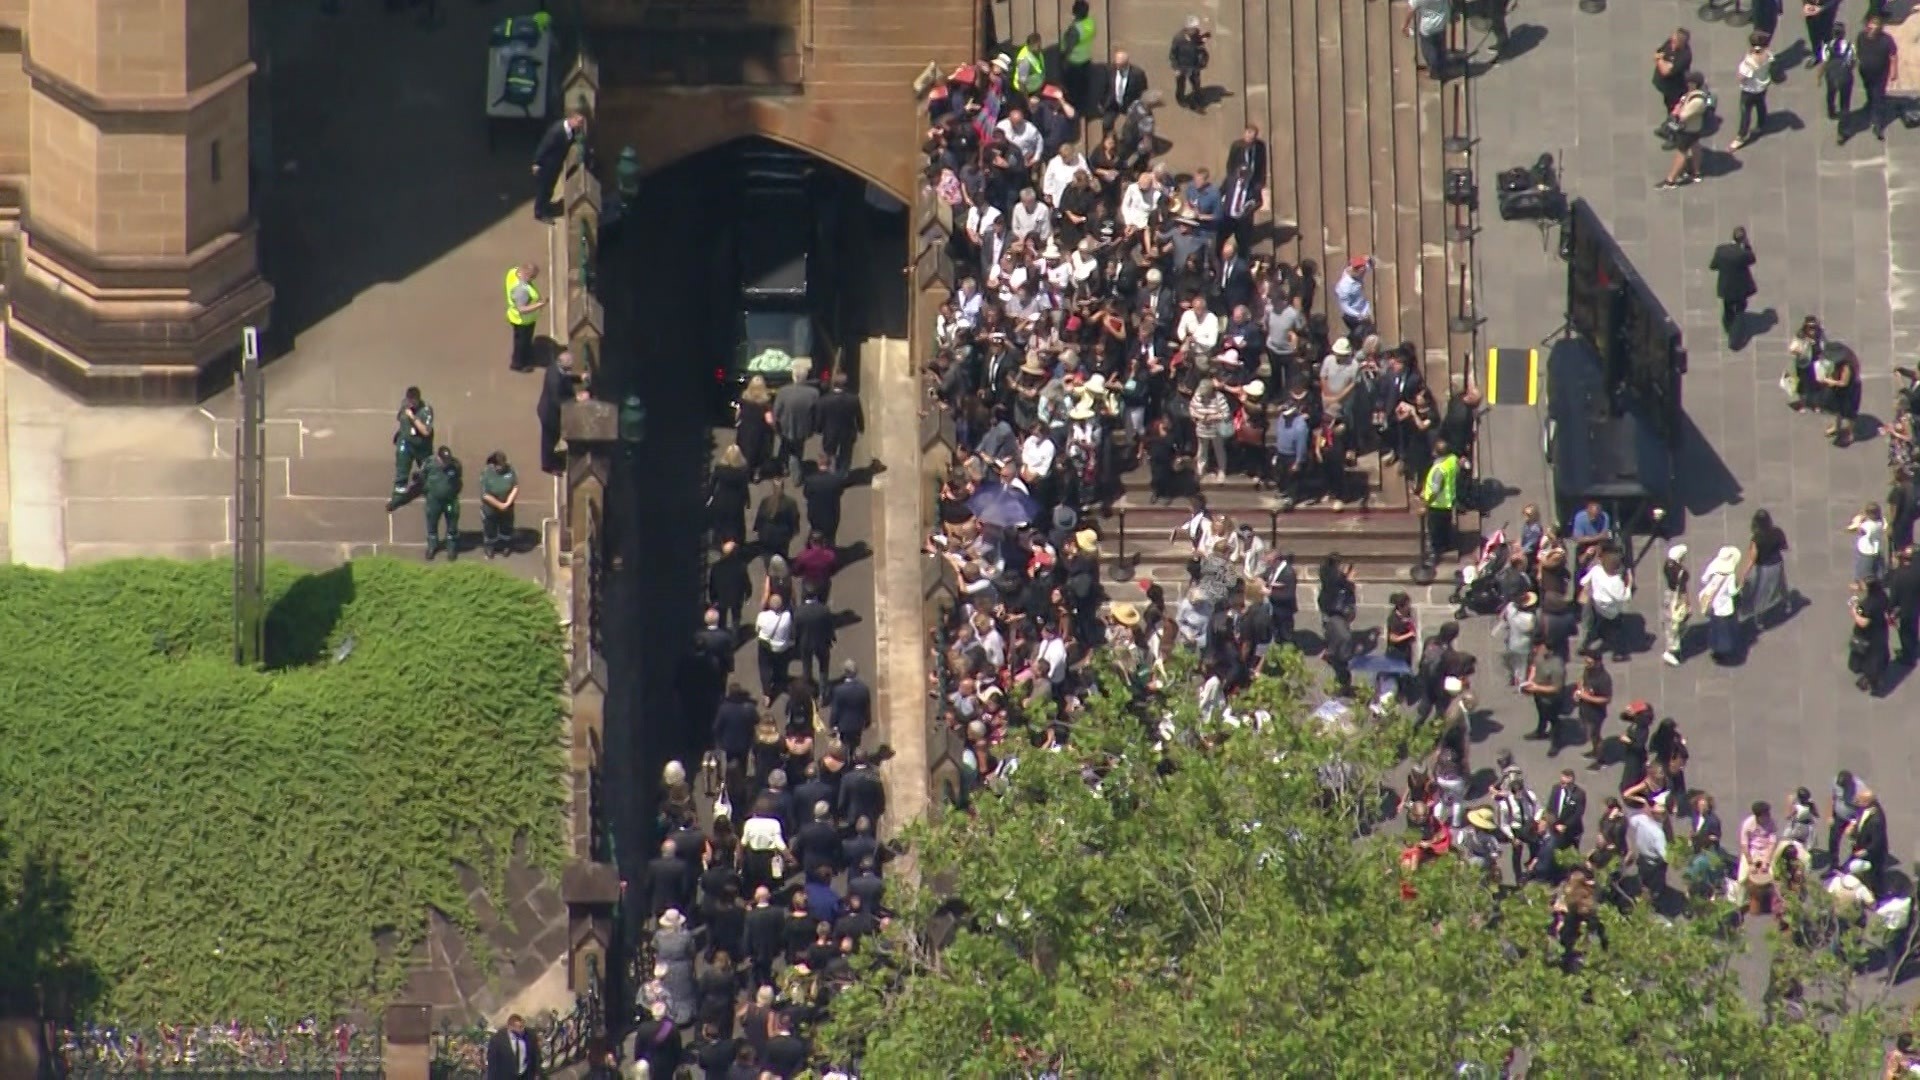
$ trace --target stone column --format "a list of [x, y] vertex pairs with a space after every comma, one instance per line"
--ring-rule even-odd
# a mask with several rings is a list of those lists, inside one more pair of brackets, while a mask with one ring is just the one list
[[248, 83], [256, 68], [249, 56], [249, 0], [29, 0], [22, 66], [28, 81], [30, 175], [18, 273], [12, 282], [8, 354], [90, 402], [183, 404], [222, 386], [243, 325], [264, 323], [273, 290], [259, 277], [255, 225], [249, 210]]

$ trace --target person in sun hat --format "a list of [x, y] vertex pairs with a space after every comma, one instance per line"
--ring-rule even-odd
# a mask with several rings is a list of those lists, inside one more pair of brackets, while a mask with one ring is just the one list
[[1679, 666], [1684, 649], [1684, 635], [1693, 614], [1691, 575], [1686, 564], [1688, 549], [1685, 544], [1671, 544], [1666, 550], [1662, 568], [1664, 648], [1661, 659], [1670, 666]]
[[1701, 609], [1708, 617], [1709, 642], [1710, 650], [1716, 661], [1724, 664], [1732, 661], [1738, 649], [1738, 632], [1737, 601], [1739, 586], [1738, 573], [1742, 557], [1741, 548], [1729, 545], [1720, 548], [1703, 573], [1697, 599]]
[[1490, 877], [1497, 874], [1500, 854], [1503, 846], [1494, 809], [1487, 806], [1478, 806], [1466, 812], [1466, 827], [1455, 835], [1456, 848], [1470, 865], [1487, 873]]

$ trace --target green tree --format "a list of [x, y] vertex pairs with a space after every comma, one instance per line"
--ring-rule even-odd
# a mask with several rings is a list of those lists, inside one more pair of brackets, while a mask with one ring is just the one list
[[[920, 879], [943, 887], [908, 891], [881, 945], [864, 956], [861, 981], [837, 997], [822, 1042], [871, 1077], [1003, 1077], [1053, 1062], [1066, 1076], [1446, 1076], [1468, 1063], [1494, 1071], [1513, 1051], [1533, 1076], [1845, 1076], [1877, 1062], [1880, 1013], [1873, 1005], [1826, 1011], [1805, 1021], [1760, 1011], [1743, 998], [1734, 965], [1745, 940], [1714, 901], [1679, 922], [1603, 909], [1609, 947], [1586, 949], [1586, 962], [1568, 975], [1548, 934], [1552, 898], [1545, 890], [1497, 891], [1462, 861], [1448, 858], [1404, 877], [1397, 861], [1404, 839], [1394, 823], [1362, 835], [1392, 767], [1414, 747], [1418, 731], [1401, 718], [1353, 730], [1307, 720], [1308, 678], [1290, 650], [1235, 705], [1274, 717], [1259, 727], [1205, 727], [1188, 692], [1145, 703], [1112, 678], [1072, 719], [1071, 746], [1060, 752], [1024, 751], [998, 792], [911, 834]], [[1848, 977], [1809, 958], [1810, 978]], [[1172, 738], [1149, 728], [1147, 718], [1172, 724]]]

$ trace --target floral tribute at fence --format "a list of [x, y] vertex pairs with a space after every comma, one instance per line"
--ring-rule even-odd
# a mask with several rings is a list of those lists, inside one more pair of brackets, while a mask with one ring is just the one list
[[379, 1077], [383, 1063], [380, 1029], [341, 1022], [323, 1022], [311, 1019], [285, 1025], [270, 1019], [259, 1024], [187, 1025], [136, 1029], [93, 1024], [56, 1030], [48, 1041], [67, 1077], [191, 1074], [321, 1074], [345, 1078]]

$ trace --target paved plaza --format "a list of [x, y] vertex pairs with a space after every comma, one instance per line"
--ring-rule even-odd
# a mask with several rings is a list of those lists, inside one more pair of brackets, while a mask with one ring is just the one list
[[[256, 125], [256, 196], [260, 201], [267, 274], [278, 290], [272, 335], [286, 350], [267, 367], [268, 553], [319, 567], [367, 553], [423, 554], [424, 510], [417, 502], [388, 515], [395, 410], [404, 387], [417, 382], [436, 411], [438, 432], [468, 468], [462, 530], [478, 538], [478, 476], [489, 451], [503, 449], [520, 472], [522, 552], [504, 565], [531, 578], [545, 572], [536, 537], [555, 504], [553, 480], [540, 472], [534, 407], [541, 376], [508, 373], [502, 280], [515, 262], [546, 261], [547, 230], [530, 218], [527, 163], [536, 129], [509, 133], [491, 150], [481, 113], [487, 28], [498, 15], [488, 6], [448, 5], [443, 24], [431, 30], [373, 4], [349, 4], [339, 17], [325, 17], [311, 3], [262, 6], [272, 43], [270, 146], [265, 125]], [[5, 518], [14, 560], [52, 568], [129, 555], [204, 557], [230, 551], [234, 395], [222, 392], [195, 409], [86, 408], [28, 372], [13, 367], [4, 381], [11, 488]]]
[[[1888, 415], [1895, 362], [1911, 363], [1917, 338], [1902, 316], [1920, 265], [1920, 208], [1911, 191], [1920, 174], [1920, 133], [1893, 127], [1885, 144], [1864, 133], [1837, 147], [1796, 17], [1783, 19], [1776, 49], [1789, 71], [1768, 97], [1775, 117], [1766, 134], [1734, 157], [1724, 152], [1738, 117], [1734, 73], [1748, 30], [1698, 22], [1692, 5], [1613, 3], [1603, 15], [1584, 15], [1573, 5], [1523, 1], [1511, 20], [1518, 55], [1486, 72], [1474, 86], [1475, 159], [1483, 200], [1475, 282], [1484, 345], [1527, 348], [1555, 332], [1564, 310], [1564, 264], [1556, 256], [1557, 235], [1498, 219], [1492, 204], [1495, 173], [1551, 152], [1563, 161], [1568, 194], [1587, 198], [1684, 331], [1690, 362], [1684, 401], [1693, 427], [1680, 461], [1694, 576], [1722, 543], [1744, 546], [1751, 513], [1766, 507], [1790, 537], [1789, 579], [1808, 602], [1786, 625], [1761, 637], [1742, 666], [1722, 669], [1700, 654], [1671, 669], [1650, 651], [1613, 666], [1617, 704], [1642, 697], [1679, 721], [1694, 751], [1689, 786], [1714, 793], [1731, 828], [1755, 798], [1783, 805], [1796, 785], [1808, 785], [1822, 805], [1836, 768], [1852, 768], [1875, 788], [1889, 811], [1895, 857], [1913, 858], [1920, 812], [1912, 749], [1920, 726], [1920, 681], [1910, 679], [1877, 701], [1856, 691], [1845, 668], [1851, 540], [1841, 529], [1866, 501], [1885, 497], [1887, 449], [1879, 435], [1838, 450], [1822, 439], [1823, 418], [1791, 414], [1777, 385], [1792, 327], [1812, 313], [1864, 357], [1864, 414]], [[1677, 24], [1692, 29], [1695, 64], [1719, 93], [1720, 129], [1708, 137], [1708, 180], [1676, 192], [1654, 189], [1670, 161], [1651, 133], [1661, 117], [1661, 101], [1649, 83], [1652, 51]], [[1546, 501], [1538, 417], [1525, 407], [1499, 407], [1486, 424], [1487, 472], [1521, 491], [1488, 516], [1489, 527], [1518, 524], [1521, 504]], [[1746, 226], [1759, 260], [1753, 310], [1767, 326], [1737, 353], [1726, 349], [1707, 259], [1736, 226]], [[1562, 763], [1580, 764], [1576, 748], [1549, 764], [1538, 744], [1521, 741], [1532, 725], [1532, 707], [1483, 674], [1479, 696], [1493, 718], [1475, 765], [1489, 765], [1495, 748], [1512, 747], [1542, 792]], [[1634, 608], [1657, 629], [1659, 549], [1644, 558]], [[1476, 620], [1463, 634], [1492, 670], [1486, 620]], [[1594, 807], [1613, 789], [1613, 774], [1582, 773]], [[1906, 44], [1911, 70], [1920, 71], [1920, 47]]]

